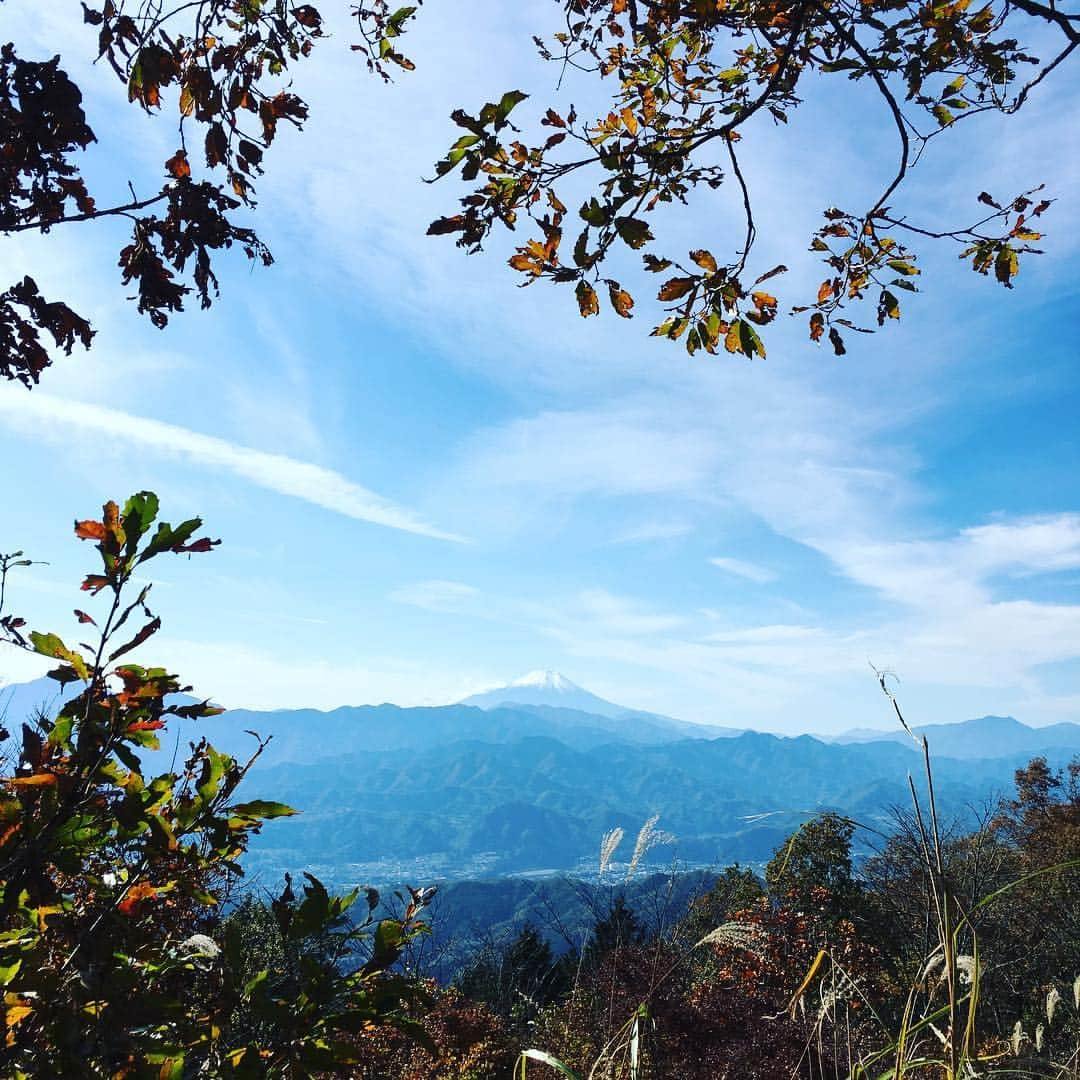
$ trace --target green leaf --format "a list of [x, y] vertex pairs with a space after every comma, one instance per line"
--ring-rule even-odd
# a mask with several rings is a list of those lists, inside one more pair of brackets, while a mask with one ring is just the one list
[[497, 105], [497, 115], [500, 120], [504, 120], [517, 105], [528, 97], [527, 93], [517, 90], [505, 92]]
[[208, 803], [216, 795], [220, 784], [229, 766], [232, 762], [232, 758], [219, 752], [212, 746], [207, 746], [203, 774], [197, 787], [197, 791], [201, 799]]
[[763, 343], [751, 324], [743, 319], [738, 319], [731, 323], [725, 339], [725, 347], [727, 351], [732, 353], [739, 352], [750, 358], [756, 355], [764, 358], [766, 354]]
[[143, 491], [132, 496], [126, 501], [123, 511], [124, 526], [126, 537], [126, 550], [129, 557], [134, 554], [139, 540], [143, 537], [156, 517], [159, 509], [159, 499], [153, 492]]
[[554, 1069], [570, 1080], [580, 1080], [578, 1074], [552, 1055], [545, 1051], [537, 1049], [528, 1049], [521, 1052], [519, 1076], [523, 1078], [525, 1074], [525, 1060], [533, 1060], [545, 1064]]
[[227, 812], [235, 816], [252, 818], [269, 819], [296, 815], [298, 811], [282, 803], [264, 800], [253, 800], [248, 802], [236, 804], [228, 808]]
[[305, 872], [304, 876], [308, 879], [309, 884], [305, 886], [305, 898], [296, 910], [295, 916], [289, 928], [288, 935], [292, 940], [298, 940], [321, 931], [332, 918], [330, 896], [320, 881], [312, 875]]
[[921, 271], [911, 263], [901, 259], [893, 259], [888, 261], [887, 265], [893, 270], [906, 276], [910, 276], [919, 275]]
[[65, 661], [70, 664], [76, 675], [80, 679], [85, 680], [89, 678], [89, 670], [82, 656], [78, 653], [68, 648], [58, 636], [52, 633], [44, 634], [31, 630], [29, 637], [36, 652], [42, 655]]
[[614, 222], [616, 230], [623, 241], [634, 250], [639, 249], [654, 237], [645, 221], [631, 217], [623, 216], [616, 218]]
[[597, 227], [601, 227], [606, 223], [608, 219], [606, 210], [595, 197], [592, 197], [588, 203], [583, 204], [579, 212], [581, 218], [591, 225]]

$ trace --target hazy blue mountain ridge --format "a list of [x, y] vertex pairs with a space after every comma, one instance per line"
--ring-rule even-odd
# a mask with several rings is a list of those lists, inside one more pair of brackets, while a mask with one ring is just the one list
[[[317, 865], [332, 880], [462, 877], [483, 873], [579, 870], [593, 861], [601, 835], [616, 825], [626, 830], [628, 849], [640, 824], [655, 813], [678, 842], [655, 853], [657, 860], [678, 858], [703, 867], [762, 860], [807, 814], [833, 808], [875, 827], [889, 826], [891, 807], [908, 805], [908, 771], [921, 775], [913, 741], [904, 732], [856, 732], [831, 740], [706, 728], [612, 706], [602, 715], [547, 702], [579, 701], [583, 690], [551, 673], [540, 673], [529, 686], [531, 703], [406, 708], [390, 705], [268, 711], [232, 710], [204, 721], [173, 723], [149, 769], [163, 772], [185, 756], [188, 742], [203, 736], [224, 751], [244, 758], [257, 746], [249, 730], [274, 737], [245, 783], [246, 796], [281, 799], [303, 811], [298, 817], [268, 824], [252, 852], [251, 865], [275, 872]], [[1080, 750], [1080, 724], [1033, 729], [1010, 718], [992, 717], [926, 729], [933, 753], [941, 813], [963, 818], [1011, 788], [1014, 772], [1039, 753], [1059, 766]], [[0, 690], [0, 715], [17, 738], [18, 713], [60, 698], [51, 682]]]

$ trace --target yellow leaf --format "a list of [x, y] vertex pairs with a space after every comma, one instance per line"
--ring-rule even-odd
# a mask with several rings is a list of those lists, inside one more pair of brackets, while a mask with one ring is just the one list
[[799, 987], [795, 992], [790, 1002], [788, 1010], [791, 1017], [794, 1018], [796, 1005], [818, 972], [827, 955], [826, 950], [822, 949], [818, 953], [810, 968]]
[[717, 269], [717, 263], [713, 255], [706, 250], [701, 249], [690, 252], [691, 259], [699, 266], [711, 273], [715, 273]]

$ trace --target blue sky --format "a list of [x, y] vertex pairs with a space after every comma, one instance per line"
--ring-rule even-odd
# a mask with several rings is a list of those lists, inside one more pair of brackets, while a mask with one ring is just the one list
[[[521, 113], [594, 93], [581, 84], [554, 95], [554, 73], [532, 57], [529, 36], [553, 29], [554, 5], [479, 5], [468, 27], [456, 25], [449, 5], [426, 8], [410, 43], [419, 70], [386, 88], [366, 76], [343, 23], [297, 80], [313, 114], [303, 135], [284, 134], [270, 153], [257, 222], [279, 261], [269, 270], [221, 259], [222, 301], [209, 312], [189, 311], [158, 333], [126, 301], [114, 267], [122, 226], [79, 226], [4, 243], [5, 278], [31, 271], [45, 292], [73, 300], [100, 331], [92, 352], [59, 360], [34, 393], [0, 386], [1, 550], [20, 548], [47, 562], [14, 582], [14, 605], [40, 628], [69, 629], [77, 579], [93, 554], [70, 538], [71, 520], [140, 488], [158, 491], [168, 519], [200, 514], [223, 543], [212, 555], [155, 566], [155, 604], [167, 624], [151, 655], [226, 704], [262, 707], [372, 702], [443, 703], [545, 666], [613, 700], [694, 720], [791, 732], [889, 723], [867, 661], [897, 671], [907, 712], [919, 723], [1007, 712], [1033, 724], [1080, 718], [1080, 547], [1077, 125], [1060, 117], [1078, 82], [1068, 71], [1014, 121], [981, 117], [934, 144], [899, 205], [931, 223], [966, 220], [983, 188], [1006, 197], [1042, 181], [1059, 201], [1046, 219], [1046, 256], [1026, 262], [1012, 293], [964, 269], [951, 249], [923, 249], [925, 294], [907, 301], [900, 326], [855, 342], [842, 360], [806, 344], [801, 321], [771, 334], [767, 361], [695, 356], [647, 338], [648, 318], [579, 320], [569, 294], [515, 286], [502, 237], [479, 259], [423, 234], [429, 220], [453, 207], [455, 186], [419, 182], [455, 136], [446, 114], [518, 86], [535, 93]], [[889, 174], [894, 152], [885, 118], [872, 102], [851, 102], [847, 81], [817, 86], [790, 132], [763, 124], [744, 141], [745, 166], [756, 192], [762, 268], [788, 262], [781, 306], [815, 290], [821, 272], [803, 249], [825, 205], [860, 206]], [[61, 4], [4, 5], [4, 16], [81, 80], [98, 139], [86, 168], [101, 201], [157, 171], [176, 146], [173, 123], [142, 118], [104, 71], [86, 65], [92, 37]], [[670, 223], [678, 244], [724, 250], [738, 235], [733, 192], [722, 188]], [[37, 672], [31, 662], [0, 653], [0, 676], [14, 682]]]

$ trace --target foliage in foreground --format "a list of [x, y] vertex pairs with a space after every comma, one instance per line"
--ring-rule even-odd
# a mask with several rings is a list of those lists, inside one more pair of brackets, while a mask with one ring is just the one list
[[[0, 970], [5, 1022], [0, 1075], [134, 1078], [342, 1076], [366, 1080], [493, 1080], [513, 1074], [635, 1080], [844, 1076], [888, 1080], [1018, 1075], [1064, 1079], [1080, 1066], [1080, 759], [1058, 774], [1039, 758], [1017, 772], [1015, 795], [992, 809], [976, 832], [950, 831], [939, 821], [925, 739], [925, 783], [872, 860], [860, 867], [851, 856], [855, 822], [829, 813], [805, 823], [778, 849], [762, 878], [731, 866], [682, 918], [650, 934], [615, 888], [586, 939], [562, 956], [531, 926], [506, 946], [480, 952], [451, 988], [411, 971], [431, 890], [409, 890], [398, 918], [377, 920], [375, 890], [332, 897], [313, 876], [267, 899], [239, 891], [240, 859], [264, 821], [296, 812], [278, 802], [237, 800], [237, 791], [265, 743], [243, 763], [197, 739], [184, 760], [155, 775], [152, 766], [169, 720], [211, 716], [216, 707], [191, 697], [167, 669], [138, 666], [130, 656], [160, 629], [140, 568], [154, 557], [212, 551], [197, 518], [175, 527], [157, 521], [157, 499], [144, 492], [75, 527], [77, 537], [96, 543], [102, 564], [81, 586], [104, 610], [74, 610], [78, 627], [93, 629], [95, 642], [72, 647], [55, 634], [34, 632], [3, 607], [8, 573], [29, 563], [21, 553], [0, 557], [0, 633], [7, 644], [52, 658], [54, 680], [80, 688], [57, 714], [0, 734], [5, 759], [0, 796]], [[607, 874], [621, 831], [603, 837], [601, 860]], [[658, 836], [653, 817], [637, 837], [636, 854]]]
[[[433, 221], [428, 230], [477, 252], [497, 226], [522, 230], [509, 264], [524, 285], [543, 280], [570, 288], [581, 316], [598, 315], [603, 299], [620, 318], [633, 316], [630, 276], [657, 275], [656, 300], [666, 314], [651, 333], [699, 349], [765, 356], [761, 333], [785, 307], [807, 317], [809, 338], [843, 354], [848, 330], [868, 333], [900, 317], [901, 297], [917, 291], [921, 270], [913, 243], [951, 243], [973, 270], [1011, 288], [1023, 256], [1039, 253], [1042, 214], [1052, 203], [1037, 189], [1003, 196], [972, 192], [972, 215], [962, 222], [941, 224], [934, 204], [897, 210], [906, 178], [929, 144], [980, 113], [1014, 114], [1080, 44], [1080, 15], [1041, 0], [929, 3], [924, 0], [561, 0], [562, 25], [549, 39], [535, 39], [540, 58], [559, 67], [559, 82], [583, 74], [600, 82], [606, 105], [597, 116], [543, 105], [519, 122], [524, 93], [511, 89], [479, 108], [455, 108], [450, 118], [462, 133], [433, 168], [437, 178], [457, 173], [470, 186], [457, 211]], [[124, 191], [91, 190], [81, 171], [82, 157], [97, 137], [83, 106], [83, 93], [56, 58], [30, 58], [8, 42], [0, 52], [0, 232], [11, 234], [116, 218], [129, 223], [130, 237], [119, 253], [120, 279], [155, 326], [162, 327], [194, 297], [204, 309], [218, 296], [217, 257], [233, 248], [265, 266], [274, 262], [268, 246], [238, 216], [255, 205], [257, 185], [279, 133], [307, 121], [308, 107], [291, 80], [324, 40], [325, 3], [292, 5], [279, 0], [97, 0], [81, 6], [87, 50], [115, 73], [130, 104], [177, 124], [179, 147], [154, 175], [130, 178]], [[896, 144], [897, 164], [869, 205], [849, 207], [838, 176], [835, 200], [808, 241], [824, 264], [821, 284], [810, 294], [781, 301], [775, 280], [788, 268], [756, 263], [757, 219], [744, 165], [764, 124], [787, 125], [812, 79], [839, 80], [857, 118], [868, 100]], [[90, 347], [95, 333], [87, 319], [26, 276], [0, 292], [0, 375], [33, 386], [52, 361], [51, 348]], [[353, 48], [381, 76], [414, 66], [398, 47], [418, 8], [367, 0], [350, 8], [358, 26]], [[731, 235], [701, 234], [686, 254], [661, 246], [664, 232], [699, 188], [711, 192], [727, 184], [743, 221]]]
[[[422, 925], [416, 920], [429, 895], [413, 891], [400, 919], [372, 920], [378, 894], [367, 892], [363, 919], [350, 917], [361, 893], [333, 896], [310, 874], [299, 896], [289, 879], [268, 910], [276, 949], [262, 961], [235, 917], [222, 927], [220, 913], [242, 874], [240, 859], [264, 821], [296, 812], [279, 802], [238, 800], [237, 791], [265, 743], [245, 763], [218, 752], [204, 740], [195, 741], [186, 757], [156, 776], [148, 767], [172, 718], [196, 719], [221, 711], [192, 697], [168, 669], [136, 665], [130, 655], [156, 634], [162, 622], [148, 607], [150, 585], [142, 582], [147, 562], [167, 554], [206, 553], [218, 542], [198, 536], [201, 520], [156, 525], [158, 500], [144, 491], [120, 506], [108, 502], [101, 519], [76, 522], [76, 537], [95, 542], [102, 566], [85, 577], [81, 588], [102, 611], [74, 610], [79, 630], [92, 632], [94, 643], [71, 646], [55, 634], [27, 630], [23, 619], [0, 610], [0, 632], [7, 643], [54, 659], [53, 680], [82, 686], [55, 717], [24, 725], [18, 737], [0, 730], [6, 756], [0, 791], [0, 970], [5, 1022], [0, 1074], [11, 1077], [301, 1077], [355, 1059], [355, 1035], [384, 1022], [407, 1030], [416, 985], [389, 970]], [[0, 563], [4, 586], [9, 570], [27, 562], [19, 552]]]

